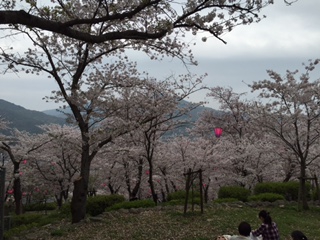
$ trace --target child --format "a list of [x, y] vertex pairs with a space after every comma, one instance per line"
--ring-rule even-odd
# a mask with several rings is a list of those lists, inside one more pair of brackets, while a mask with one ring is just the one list
[[252, 232], [253, 237], [257, 237], [261, 235], [263, 240], [279, 240], [280, 238], [278, 229], [276, 223], [272, 221], [271, 217], [270, 217], [269, 213], [264, 210], [263, 210], [259, 212], [259, 219], [260, 219], [262, 223], [260, 227], [256, 230]]

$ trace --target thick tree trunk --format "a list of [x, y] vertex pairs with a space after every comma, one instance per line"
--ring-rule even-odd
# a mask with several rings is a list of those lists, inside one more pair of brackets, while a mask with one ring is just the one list
[[15, 214], [18, 215], [22, 214], [23, 213], [22, 208], [22, 194], [21, 187], [20, 172], [19, 167], [21, 162], [13, 161], [14, 169], [14, 177], [13, 188], [14, 192], [15, 208]]
[[18, 177], [14, 179], [14, 183], [13, 186], [14, 192], [15, 208], [15, 214], [17, 215], [21, 215], [23, 213], [22, 208], [22, 197], [21, 186], [21, 182], [20, 177]]
[[301, 159], [300, 170], [300, 177], [299, 182], [300, 180], [299, 189], [299, 195], [298, 208], [301, 210], [308, 210], [309, 208], [307, 200], [307, 196], [306, 181], [306, 170], [305, 172], [306, 167], [305, 160], [303, 159]]
[[72, 223], [77, 223], [84, 219], [86, 214], [86, 206], [88, 187], [88, 181], [85, 180], [84, 177], [81, 177], [74, 181], [74, 188], [72, 200], [71, 205], [72, 219]]
[[74, 181], [74, 187], [72, 199], [71, 203], [72, 223], [77, 223], [84, 219], [85, 219], [86, 211], [86, 206], [88, 190], [89, 185], [90, 167], [90, 163], [91, 163], [89, 155], [89, 149], [88, 144], [85, 144], [84, 149], [82, 153], [81, 165], [81, 169], [79, 178]]
[[139, 160], [138, 172], [137, 176], [137, 180], [134, 186], [132, 191], [129, 191], [130, 197], [130, 199], [138, 199], [139, 197], [137, 196], [140, 190], [141, 182], [143, 171], [143, 160], [141, 157]]
[[158, 201], [158, 197], [155, 191], [155, 189], [153, 181], [153, 169], [152, 164], [153, 163], [149, 162], [149, 180], [148, 180], [152, 196], [153, 200], [157, 206]]
[[140, 179], [139, 178], [137, 182], [136, 182], [134, 187], [132, 191], [129, 191], [129, 198], [130, 200], [134, 200], [138, 199], [138, 196], [137, 196], [139, 192], [141, 183]]

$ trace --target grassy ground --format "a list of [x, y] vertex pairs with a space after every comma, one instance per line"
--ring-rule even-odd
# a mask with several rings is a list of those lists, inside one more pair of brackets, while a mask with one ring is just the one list
[[255, 208], [239, 205], [229, 206], [216, 204], [206, 206], [203, 215], [197, 208], [194, 212], [190, 211], [184, 215], [181, 207], [172, 209], [168, 208], [129, 212], [127, 211], [117, 211], [105, 213], [97, 218], [77, 224], [71, 224], [67, 221], [49, 224], [42, 227], [29, 230], [21, 234], [19, 239], [56, 239], [61, 240], [70, 239], [85, 240], [90, 239], [119, 240], [127, 239], [138, 240], [143, 239], [154, 240], [161, 239], [204, 240], [215, 239], [218, 235], [225, 234], [237, 234], [237, 226], [242, 221], [246, 221], [250, 223], [253, 229], [258, 228], [260, 224], [257, 214], [262, 209], [269, 211], [273, 219], [278, 225], [282, 240], [290, 239], [289, 236], [292, 230], [301, 230], [312, 240], [320, 240], [320, 207], [313, 206], [310, 211], [298, 212], [295, 205], [286, 205], [283, 207], [263, 207]]

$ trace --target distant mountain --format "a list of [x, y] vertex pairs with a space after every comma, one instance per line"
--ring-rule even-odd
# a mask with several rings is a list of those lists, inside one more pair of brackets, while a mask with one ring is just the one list
[[[193, 124], [197, 121], [201, 114], [205, 111], [213, 111], [216, 115], [220, 115], [221, 111], [217, 110], [207, 107], [202, 106], [198, 106], [198, 107], [194, 109], [187, 114], [180, 117], [175, 120], [183, 121], [175, 129], [168, 131], [164, 136], [169, 137], [173, 135], [185, 135], [187, 134], [187, 130], [188, 128], [192, 128]], [[44, 113], [57, 117], [65, 118], [65, 115], [56, 109], [51, 109], [49, 110], [45, 110]], [[181, 108], [186, 107], [188, 106], [186, 105], [193, 104], [187, 101], [183, 100], [179, 103]], [[64, 111], [68, 113], [71, 113], [70, 109], [66, 108]]]
[[65, 119], [63, 118], [49, 115], [42, 112], [32, 110], [28, 110], [22, 107], [6, 101], [1, 99], [0, 100], [0, 117], [10, 122], [10, 128], [15, 128], [21, 131], [26, 131], [32, 133], [40, 133], [41, 129], [38, 126], [40, 125], [53, 123], [54, 124], [58, 124], [62, 125], [66, 123]]
[[[51, 109], [42, 111], [44, 113], [51, 116], [62, 118], [66, 118], [66, 115], [57, 109]], [[64, 112], [71, 113], [71, 109], [67, 109], [63, 111], [66, 111]]]
[[[40, 125], [53, 123], [62, 125], [66, 123], [65, 119], [65, 115], [56, 109], [52, 109], [41, 112], [32, 110], [28, 110], [22, 107], [6, 101], [0, 99], [0, 117], [10, 122], [10, 128], [16, 128], [21, 131], [23, 130], [32, 133], [39, 133], [42, 131], [38, 126]], [[200, 116], [203, 111], [208, 110], [218, 113], [219, 111], [213, 109], [208, 107], [199, 106], [191, 111], [187, 116], [183, 116], [178, 119], [187, 122], [169, 133], [169, 135], [174, 134], [178, 134], [178, 135], [186, 133], [186, 129], [192, 127], [192, 125]], [[183, 101], [180, 103], [183, 108], [186, 105], [192, 103], [185, 101]], [[71, 110], [65, 109], [66, 113]]]
[[[188, 115], [182, 118], [190, 118], [191, 121], [194, 122], [198, 119], [200, 115], [203, 111], [208, 110], [218, 112], [220, 111], [218, 111], [208, 107], [200, 106], [191, 111]], [[49, 109], [51, 110], [46, 110], [42, 112], [45, 113], [45, 114], [57, 117], [64, 118], [65, 116], [65, 115], [56, 109]], [[189, 104], [190, 104], [190, 102], [183, 100], [180, 103], [181, 106], [184, 107]], [[71, 113], [71, 110], [67, 108], [67, 109], [63, 110], [68, 113]]]

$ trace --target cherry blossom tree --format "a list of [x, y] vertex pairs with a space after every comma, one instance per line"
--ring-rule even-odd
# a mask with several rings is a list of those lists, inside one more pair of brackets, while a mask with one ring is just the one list
[[265, 134], [255, 128], [250, 119], [250, 102], [244, 99], [245, 93], [235, 93], [232, 88], [216, 87], [210, 89], [208, 96], [214, 99], [220, 103], [219, 111], [214, 112], [210, 111], [204, 112], [192, 130], [194, 134], [208, 138], [212, 137], [214, 127], [221, 127], [224, 133], [220, 140], [224, 143], [219, 145], [219, 160], [220, 164], [219, 171], [223, 172], [224, 180], [224, 184], [234, 184], [252, 188], [257, 182], [261, 182], [265, 180], [274, 178], [278, 171], [274, 170], [280, 163], [273, 157], [274, 153], [269, 149], [273, 149], [272, 139], [268, 138]]
[[62, 207], [63, 200], [67, 200], [69, 193], [69, 191], [72, 187], [73, 180], [80, 169], [81, 149], [80, 136], [79, 129], [73, 126], [62, 126], [54, 124], [38, 126], [42, 129], [43, 133], [34, 136], [36, 142], [38, 137], [39, 138], [47, 142], [45, 145], [43, 145], [28, 155], [29, 162], [30, 168], [31, 166], [30, 173], [34, 176], [31, 176], [38, 185], [45, 184], [47, 188], [56, 198], [58, 206]]
[[[203, 138], [189, 137], [185, 137], [182, 136], [173, 138], [166, 146], [170, 150], [171, 154], [170, 159], [174, 162], [174, 166], [170, 167], [170, 173], [177, 178], [183, 181], [184, 185], [186, 181], [185, 174], [190, 170], [193, 172], [202, 171], [202, 178], [205, 201], [207, 202], [209, 197], [209, 188], [211, 187], [212, 181], [215, 178], [214, 173], [215, 166], [214, 155], [214, 146], [211, 141]], [[160, 169], [164, 169], [163, 163], [158, 162]], [[170, 176], [167, 172], [167, 177]], [[165, 171], [160, 171], [163, 173]]]
[[[75, 181], [75, 185], [73, 197], [73, 222], [77, 222], [85, 216], [85, 199], [88, 183], [91, 161], [103, 146], [109, 143], [115, 138], [124, 134], [154, 119], [157, 115], [162, 114], [164, 109], [170, 110], [170, 106], [175, 106], [177, 100], [183, 99], [198, 89], [197, 87], [201, 82], [201, 78], [193, 78], [189, 75], [181, 76], [178, 81], [169, 78], [160, 84], [147, 75], [143, 76], [138, 73], [135, 65], [119, 52], [124, 46], [108, 46], [104, 49], [97, 45], [93, 45], [59, 37], [58, 35], [54, 35], [50, 38], [43, 33], [32, 29], [19, 29], [20, 33], [26, 34], [35, 45], [35, 49], [26, 51], [24, 57], [20, 54], [7, 54], [3, 52], [3, 56], [9, 63], [9, 68], [13, 65], [23, 71], [34, 73], [44, 72], [55, 79], [60, 89], [54, 92], [51, 98], [57, 101], [65, 101], [71, 109], [70, 120], [74, 119], [81, 132], [82, 144], [82, 161], [79, 181]], [[158, 105], [151, 106], [143, 92], [153, 92], [161, 97]], [[103, 55], [109, 55], [111, 63], [102, 63]]]
[[[214, 0], [210, 1], [206, 0], [198, 1], [191, 0], [184, 2], [179, 2], [164, 0], [157, 0], [116, 2], [108, 0], [97, 1], [97, 0], [84, 1], [80, 0], [54, 0], [49, 3], [40, 5], [37, 1], [24, 0], [19, 3], [15, 0], [9, 1], [5, 0], [0, 2], [0, 24], [7, 25], [7, 29], [15, 29], [15, 26], [20, 25], [43, 30], [54, 33], [58, 33], [74, 39], [89, 43], [117, 42], [119, 40], [127, 41], [131, 45], [139, 48], [139, 42], [142, 41], [147, 45], [154, 41], [153, 47], [161, 51], [168, 51], [170, 45], [175, 45], [178, 49], [170, 48], [175, 55], [180, 51], [178, 46], [182, 44], [176, 37], [182, 29], [182, 34], [186, 31], [191, 31], [195, 35], [198, 31], [206, 32], [223, 41], [219, 36], [226, 31], [231, 31], [236, 25], [246, 25], [260, 21], [260, 17], [259, 13], [261, 9], [274, 1], [269, 0], [259, 1], [248, 0], [235, 2], [232, 0]], [[24, 9], [20, 8], [24, 5]], [[173, 39], [168, 36], [173, 36]]]
[[30, 152], [34, 151], [43, 145], [48, 143], [43, 139], [38, 142], [32, 141], [33, 135], [29, 133], [20, 131], [13, 128], [11, 136], [5, 138], [7, 139], [2, 140], [0, 144], [0, 149], [7, 153], [12, 164], [13, 168], [12, 170], [13, 186], [12, 192], [14, 197], [15, 203], [15, 212], [17, 215], [22, 214], [22, 189], [21, 176], [24, 174], [21, 170], [21, 164], [25, 164], [27, 161], [26, 157]]
[[[236, 4], [232, 1], [188, 1], [184, 3], [160, 0], [150, 1], [127, 1], [122, 2], [89, 0], [53, 1], [48, 5], [29, 0], [21, 3], [25, 10], [17, 10], [17, 1], [1, 1], [0, 21], [8, 37], [21, 35], [30, 40], [32, 47], [18, 53], [13, 49], [3, 46], [0, 51], [3, 60], [8, 63], [7, 71], [23, 71], [34, 74], [44, 73], [55, 80], [58, 86], [58, 91], [54, 91], [48, 100], [63, 101], [71, 110], [70, 118], [79, 127], [81, 134], [81, 165], [79, 177], [75, 181], [72, 202], [72, 222], [78, 222], [85, 217], [85, 208], [90, 172], [91, 162], [102, 148], [116, 138], [154, 119], [162, 111], [156, 106], [143, 104], [142, 92], [146, 90], [163, 93], [162, 88], [156, 91], [155, 80], [139, 74], [134, 64], [125, 56], [125, 51], [142, 51], [155, 60], [160, 60], [167, 56], [181, 59], [196, 63], [188, 44], [183, 38], [190, 32], [196, 35], [199, 31], [207, 33], [222, 41], [220, 35], [226, 31], [230, 31], [237, 25], [249, 24], [260, 20], [259, 10], [273, 1], [241, 1]], [[178, 82], [165, 86], [171, 92], [190, 93], [200, 82], [199, 78], [194, 81], [181, 77]], [[141, 109], [152, 109], [147, 114]]]
[[271, 79], [254, 82], [251, 86], [253, 91], [258, 91], [261, 98], [261, 102], [256, 102], [254, 112], [251, 116], [253, 121], [265, 132], [274, 136], [286, 146], [286, 149], [296, 156], [295, 160], [297, 161], [300, 167], [300, 171], [299, 178], [300, 182], [299, 207], [302, 209], [308, 209], [306, 185], [307, 176], [306, 175], [306, 169], [311, 164], [319, 161], [320, 153], [318, 150], [320, 136], [319, 132], [320, 122], [319, 99], [320, 101], [320, 80], [311, 80], [310, 74], [319, 62], [317, 58], [315, 61], [310, 60], [308, 65], [305, 66], [305, 72], [297, 78], [298, 71], [289, 71], [283, 76], [271, 70], [267, 70], [270, 78]]
[[[137, 129], [127, 134], [123, 136], [118, 138], [114, 141], [114, 145], [110, 146], [107, 151], [103, 151], [102, 155], [106, 156], [109, 159], [113, 159], [111, 166], [109, 172], [107, 173], [108, 179], [107, 178], [108, 185], [110, 192], [115, 190], [114, 186], [116, 182], [119, 190], [121, 185], [126, 191], [125, 195], [127, 195], [129, 200], [141, 199], [141, 187], [146, 176], [144, 174], [147, 168], [146, 161], [143, 156], [143, 149], [141, 145], [138, 140], [140, 136]], [[121, 178], [122, 184], [118, 183], [120, 182], [115, 180]]]

